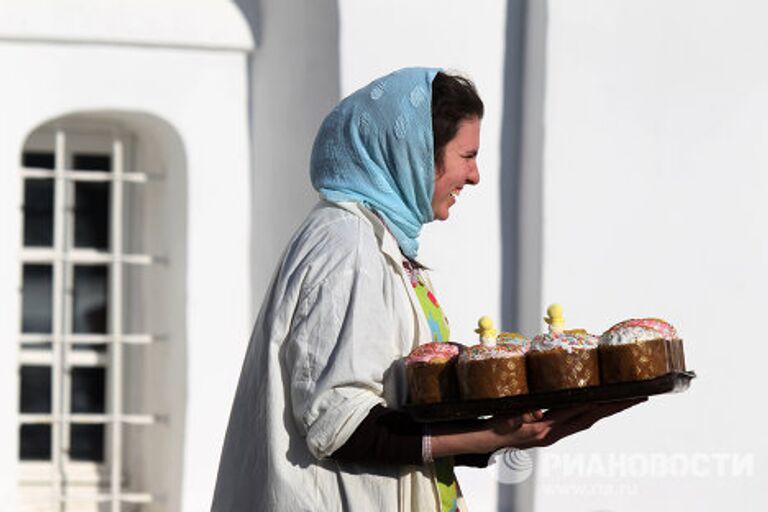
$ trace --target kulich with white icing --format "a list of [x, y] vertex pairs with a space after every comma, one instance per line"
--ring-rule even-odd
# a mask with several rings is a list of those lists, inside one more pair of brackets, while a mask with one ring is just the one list
[[497, 343], [495, 346], [477, 345], [463, 349], [458, 360], [457, 369], [459, 389], [463, 400], [473, 400], [499, 398], [528, 393], [525, 353], [524, 349], [517, 345]]
[[641, 318], [639, 319], [629, 319], [616, 324], [603, 333], [600, 339], [600, 347], [601, 379], [606, 383], [626, 382], [653, 379], [673, 371], [681, 371], [685, 369], [683, 346], [675, 328], [666, 321], [655, 318]]
[[563, 308], [557, 304], [551, 304], [547, 310], [547, 315], [544, 319], [549, 326], [549, 332], [535, 336], [531, 341], [531, 347], [526, 356], [529, 388], [533, 392], [544, 392], [593, 386], [600, 384], [600, 374], [597, 349], [599, 338], [580, 329], [564, 330]]

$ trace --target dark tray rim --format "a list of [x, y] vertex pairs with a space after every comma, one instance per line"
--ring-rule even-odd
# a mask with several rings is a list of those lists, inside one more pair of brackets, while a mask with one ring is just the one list
[[406, 404], [404, 408], [416, 422], [434, 422], [467, 419], [498, 414], [514, 414], [539, 409], [548, 409], [586, 403], [599, 403], [638, 398], [670, 393], [677, 393], [686, 391], [697, 374], [691, 370], [673, 371], [653, 379], [609, 384], [548, 392], [541, 392], [502, 398], [447, 402], [431, 404]]

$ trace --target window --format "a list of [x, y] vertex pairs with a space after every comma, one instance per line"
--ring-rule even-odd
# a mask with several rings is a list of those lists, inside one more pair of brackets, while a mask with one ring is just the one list
[[21, 156], [22, 215], [21, 308], [19, 347], [19, 420], [20, 500], [32, 510], [80, 511], [101, 510], [138, 510], [153, 499], [151, 494], [135, 487], [142, 480], [131, 472], [131, 448], [143, 448], [134, 429], [153, 429], [158, 417], [134, 409], [142, 402], [134, 400], [141, 379], [132, 377], [143, 364], [141, 351], [160, 339], [142, 330], [141, 316], [133, 306], [146, 299], [145, 274], [160, 261], [140, 252], [140, 221], [147, 181], [153, 176], [132, 169], [136, 144], [132, 135], [111, 124], [85, 128], [67, 124], [40, 128], [28, 138]]

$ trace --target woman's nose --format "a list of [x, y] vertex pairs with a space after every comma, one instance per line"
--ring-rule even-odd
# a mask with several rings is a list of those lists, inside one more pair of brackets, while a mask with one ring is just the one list
[[477, 165], [474, 161], [471, 165], [469, 172], [467, 176], [467, 183], [474, 185], [479, 184], [480, 179], [479, 170]]

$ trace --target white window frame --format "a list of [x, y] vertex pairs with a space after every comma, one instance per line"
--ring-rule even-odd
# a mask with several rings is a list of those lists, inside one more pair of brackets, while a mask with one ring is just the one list
[[[158, 341], [157, 335], [124, 333], [123, 286], [124, 265], [152, 265], [162, 260], [146, 254], [127, 254], [123, 252], [125, 182], [143, 184], [151, 177], [146, 173], [129, 171], [126, 166], [131, 137], [114, 126], [90, 124], [86, 136], [111, 137], [112, 172], [82, 171], [68, 168], [69, 157], [68, 138], [78, 132], [76, 127], [57, 128], [51, 133], [54, 143], [54, 170], [20, 167], [22, 198], [26, 179], [32, 178], [54, 179], [53, 244], [51, 248], [25, 247], [20, 239], [20, 273], [26, 263], [51, 264], [53, 269], [53, 313], [51, 333], [23, 333], [19, 327], [19, 366], [30, 364], [51, 365], [51, 414], [19, 414], [19, 424], [51, 424], [51, 461], [20, 461], [20, 485], [25, 494], [49, 503], [51, 510], [95, 509], [101, 503], [109, 503], [111, 512], [119, 512], [123, 504], [152, 503], [153, 497], [147, 493], [125, 491], [123, 469], [123, 425], [152, 425], [159, 419], [152, 414], [126, 414], [123, 407], [123, 351], [126, 346], [148, 344]], [[108, 326], [106, 334], [72, 334], [72, 311], [73, 267], [77, 265], [101, 264], [109, 266], [108, 307]], [[71, 199], [77, 181], [106, 182], [110, 184], [110, 242], [108, 251], [74, 248], [74, 216]], [[104, 414], [68, 414], [71, 380], [69, 368], [73, 366], [106, 367], [108, 376]], [[68, 455], [69, 427], [72, 423], [105, 425], [105, 457], [103, 463], [70, 461]], [[72, 344], [104, 344], [109, 349], [103, 353], [71, 350]], [[20, 344], [51, 343], [51, 351], [25, 350]], [[50, 152], [50, 146], [38, 148]]]

